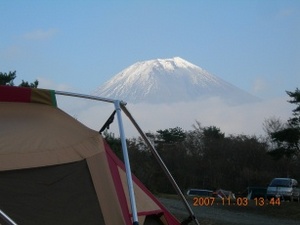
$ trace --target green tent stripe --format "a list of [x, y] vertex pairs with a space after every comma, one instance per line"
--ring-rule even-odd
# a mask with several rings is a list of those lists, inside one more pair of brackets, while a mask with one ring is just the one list
[[55, 92], [54, 90], [50, 90], [50, 93], [53, 106], [57, 107], [57, 102]]

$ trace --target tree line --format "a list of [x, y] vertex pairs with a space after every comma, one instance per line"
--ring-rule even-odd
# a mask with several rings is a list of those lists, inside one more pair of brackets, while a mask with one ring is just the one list
[[[226, 136], [217, 126], [209, 126], [203, 127], [199, 121], [195, 123], [192, 130], [186, 131], [179, 127], [165, 129], [147, 133], [146, 134], [160, 155], [181, 189], [185, 192], [188, 188], [199, 188], [215, 190], [220, 188], [230, 190], [236, 193], [243, 192], [248, 187], [266, 187], [274, 177], [291, 177], [300, 180], [300, 163], [299, 159], [300, 145], [300, 91], [298, 88], [293, 92], [286, 92], [292, 98], [289, 102], [296, 105], [291, 117], [288, 121], [284, 122], [277, 118], [272, 118], [266, 119], [263, 125], [266, 133], [266, 137], [262, 137], [243, 135], [232, 135]], [[129, 155], [132, 171], [152, 192], [161, 193], [174, 193], [173, 188], [145, 144], [141, 138], [132, 138], [127, 140]], [[104, 137], [118, 156], [122, 159], [122, 154], [120, 138], [116, 137], [111, 133], [105, 132]]]

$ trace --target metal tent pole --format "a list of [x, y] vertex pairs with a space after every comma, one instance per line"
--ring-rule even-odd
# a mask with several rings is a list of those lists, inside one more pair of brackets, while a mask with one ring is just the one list
[[133, 219], [133, 225], [138, 225], [138, 219], [134, 191], [131, 173], [131, 171], [128, 153], [125, 135], [123, 125], [121, 113], [120, 100], [119, 102], [118, 100], [114, 102], [117, 115], [118, 119], [119, 129], [121, 141], [123, 152], [124, 162], [126, 171], [127, 181], [131, 206], [132, 213]]
[[1, 210], [0, 211], [0, 216], [4, 221], [6, 223], [9, 225], [17, 225], [17, 223], [16, 223], [7, 215]]
[[67, 96], [82, 98], [87, 99], [101, 101], [110, 103], [114, 103], [116, 101], [113, 99], [105, 98], [96, 96], [81, 94], [71, 92], [59, 91], [55, 91], [55, 94]]
[[173, 187], [177, 193], [181, 198], [186, 208], [189, 213], [190, 217], [189, 219], [195, 221], [196, 224], [199, 225], [201, 225], [200, 224], [196, 217], [194, 213], [183, 194], [173, 177], [163, 161], [158, 153], [155, 148], [142, 130], [132, 116], [125, 106], [126, 105], [122, 105], [121, 107], [123, 111], [127, 116], [133, 124], [139, 133], [150, 149], [152, 153], [157, 160], [159, 164], [167, 176]]

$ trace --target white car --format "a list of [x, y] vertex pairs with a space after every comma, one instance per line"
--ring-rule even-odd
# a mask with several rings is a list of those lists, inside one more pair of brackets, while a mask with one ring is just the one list
[[289, 201], [298, 200], [299, 202], [300, 189], [296, 187], [298, 187], [298, 183], [295, 179], [287, 178], [274, 178], [269, 185], [267, 189], [267, 197], [268, 199], [275, 198], [280, 198], [284, 200], [291, 200]]

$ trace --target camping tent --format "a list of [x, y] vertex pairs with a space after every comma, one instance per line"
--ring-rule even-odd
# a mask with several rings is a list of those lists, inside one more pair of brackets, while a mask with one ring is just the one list
[[[91, 130], [57, 107], [54, 91], [47, 90], [4, 86], [0, 86], [0, 209], [14, 221], [18, 224], [52, 224], [61, 224], [65, 225], [84, 224], [127, 225], [132, 224], [132, 215], [124, 165], [114, 154], [99, 132]], [[132, 176], [139, 224], [175, 225], [179, 223], [166, 209], [146, 188], [136, 177]]]

